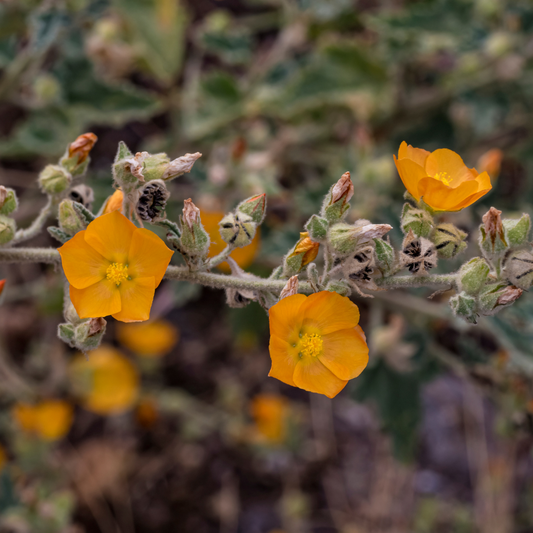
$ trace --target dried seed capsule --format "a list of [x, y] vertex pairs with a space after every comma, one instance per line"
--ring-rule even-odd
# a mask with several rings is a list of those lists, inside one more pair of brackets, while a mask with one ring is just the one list
[[92, 189], [86, 185], [82, 184], [76, 186], [72, 188], [69, 194], [69, 198], [73, 201], [81, 204], [85, 207], [90, 210], [92, 206], [92, 202], [94, 201], [94, 194]]
[[166, 186], [162, 180], [151, 180], [139, 190], [139, 197], [137, 201], [136, 208], [137, 213], [140, 218], [145, 221], [152, 222], [161, 216], [164, 211], [168, 199], [170, 194], [166, 188]]
[[400, 255], [400, 259], [402, 266], [407, 267], [412, 274], [421, 275], [427, 275], [429, 270], [437, 265], [437, 252], [433, 243], [427, 239], [415, 236], [411, 229], [404, 239]]
[[374, 250], [372, 245], [357, 249], [354, 255], [347, 258], [343, 261], [342, 266], [343, 272], [346, 278], [358, 282], [370, 281], [375, 267]]

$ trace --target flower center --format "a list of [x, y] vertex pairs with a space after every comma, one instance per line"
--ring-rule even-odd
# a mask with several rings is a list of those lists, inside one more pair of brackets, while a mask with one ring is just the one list
[[310, 356], [315, 357], [319, 355], [322, 351], [323, 347], [323, 341], [321, 336], [317, 334], [305, 334], [301, 337], [300, 344], [300, 352], [301, 356], [309, 357]]
[[112, 263], [107, 269], [106, 273], [107, 279], [113, 282], [118, 286], [124, 281], [128, 279], [128, 266], [121, 263]]
[[442, 182], [447, 186], [450, 186], [451, 178], [448, 173], [443, 171], [436, 174], [433, 177], [438, 180]]

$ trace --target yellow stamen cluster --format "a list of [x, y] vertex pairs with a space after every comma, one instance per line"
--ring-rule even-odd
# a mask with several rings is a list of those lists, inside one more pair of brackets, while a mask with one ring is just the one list
[[321, 336], [317, 334], [305, 334], [301, 337], [300, 344], [300, 353], [305, 357], [316, 357], [322, 353], [323, 349], [323, 341]]
[[437, 179], [443, 183], [447, 186], [450, 186], [451, 179], [448, 173], [446, 172], [440, 172], [436, 174], [435, 173], [434, 178]]
[[106, 273], [107, 279], [113, 282], [118, 286], [124, 281], [128, 279], [128, 266], [121, 263], [112, 263], [107, 269]]

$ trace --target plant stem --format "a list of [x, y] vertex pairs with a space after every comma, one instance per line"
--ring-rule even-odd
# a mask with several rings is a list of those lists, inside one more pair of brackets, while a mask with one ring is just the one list
[[15, 234], [14, 239], [8, 244], [14, 245], [28, 240], [38, 235], [42, 230], [46, 221], [52, 210], [52, 200], [49, 196], [47, 203], [41, 210], [39, 214], [28, 228], [18, 230]]
[[425, 276], [395, 276], [373, 279], [378, 287], [386, 289], [413, 288], [422, 287], [429, 287], [433, 288], [445, 286], [455, 287], [456, 283], [456, 273], [450, 274], [437, 274]]
[[0, 263], [43, 263], [54, 264], [60, 262], [60, 256], [57, 249], [49, 248], [0, 248]]
[[206, 268], [209, 270], [217, 266], [221, 263], [224, 262], [235, 248], [236, 247], [228, 244], [224, 250], [217, 255], [211, 258], [207, 263]]

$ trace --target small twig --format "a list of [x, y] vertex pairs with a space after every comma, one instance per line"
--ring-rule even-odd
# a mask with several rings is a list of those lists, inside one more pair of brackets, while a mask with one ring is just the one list
[[224, 250], [217, 255], [213, 257], [207, 262], [206, 266], [207, 270], [209, 270], [217, 266], [221, 263], [225, 261], [235, 248], [235, 246], [228, 244]]
[[19, 230], [15, 234], [13, 239], [10, 243], [10, 245], [14, 245], [28, 240], [38, 235], [42, 231], [46, 221], [52, 210], [52, 200], [49, 196], [47, 203], [41, 210], [39, 214], [28, 228]]

